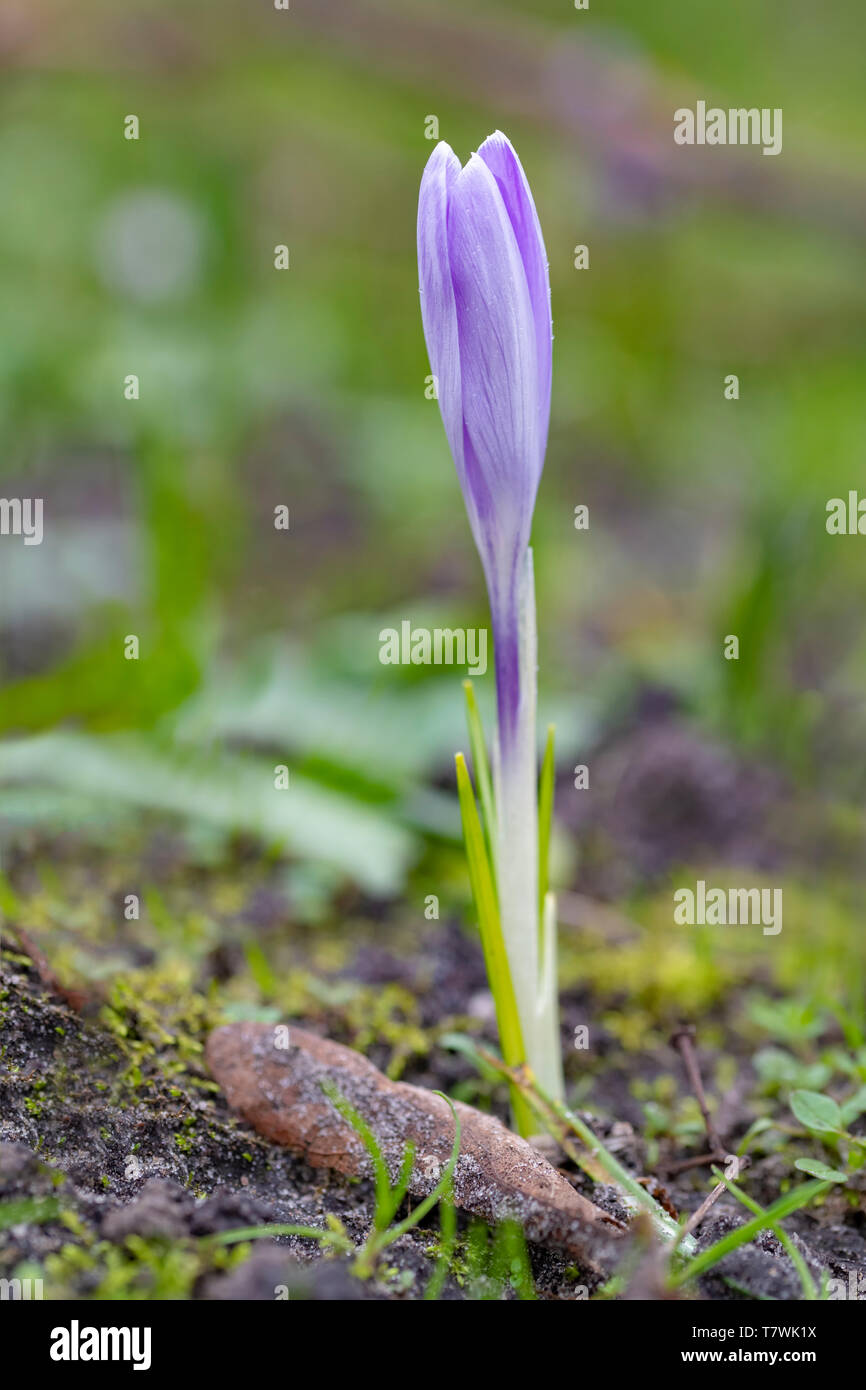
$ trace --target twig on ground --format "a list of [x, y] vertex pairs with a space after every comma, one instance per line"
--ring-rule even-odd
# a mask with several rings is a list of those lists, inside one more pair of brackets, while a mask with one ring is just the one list
[[51, 966], [46, 956], [27, 931], [17, 923], [7, 921], [7, 925], [15, 935], [23, 954], [27, 955], [41, 981], [48, 991], [64, 999], [73, 1011], [81, 1012], [91, 999], [86, 991], [65, 986]]
[[706, 1130], [711, 1150], [721, 1157], [725, 1156], [726, 1151], [716, 1130], [709, 1109], [700, 1072], [695, 1046], [695, 1029], [689, 1025], [683, 1025], [671, 1036], [671, 1045], [681, 1054], [690, 1084], [698, 1102]]

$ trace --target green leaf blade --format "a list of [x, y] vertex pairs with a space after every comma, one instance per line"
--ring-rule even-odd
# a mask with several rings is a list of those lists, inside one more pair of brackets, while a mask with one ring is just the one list
[[[496, 893], [470, 776], [463, 755], [458, 753], [455, 759], [459, 801], [462, 818], [471, 886], [477, 913], [489, 984], [494, 998], [502, 1054], [507, 1066], [516, 1067], [526, 1062], [521, 1024], [502, 930]], [[511, 1095], [515, 1120], [522, 1134], [533, 1133], [532, 1113], [525, 1099], [512, 1086]]]
[[830, 1097], [815, 1091], [799, 1089], [791, 1093], [789, 1099], [790, 1108], [798, 1121], [806, 1128], [814, 1132], [825, 1133], [837, 1132], [843, 1129], [842, 1113], [837, 1103]]
[[466, 714], [471, 754], [478, 790], [487, 848], [494, 884], [498, 883], [497, 862], [498, 820], [489, 761], [483, 727], [472, 682], [467, 680], [463, 682], [466, 702]]
[[846, 1183], [848, 1179], [846, 1174], [829, 1166], [818, 1159], [800, 1158], [795, 1163], [795, 1168], [821, 1180], [836, 1183]]
[[456, 761], [458, 790], [472, 891], [478, 917], [489, 982], [495, 1000], [504, 1060], [510, 1066], [520, 1065], [525, 1059], [522, 1035], [510, 969], [504, 942], [495, 891], [470, 777], [462, 754], [457, 754]]
[[539, 783], [538, 823], [539, 926], [539, 932], [543, 922], [545, 898], [549, 888], [549, 860], [555, 784], [555, 727], [549, 724]]

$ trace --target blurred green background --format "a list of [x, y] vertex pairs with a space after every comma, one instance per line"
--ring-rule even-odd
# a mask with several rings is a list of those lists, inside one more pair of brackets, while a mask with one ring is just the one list
[[[238, 829], [290, 856], [299, 915], [347, 883], [378, 899], [408, 894], [416, 918], [426, 890], [465, 905], [450, 754], [464, 742], [460, 671], [380, 666], [378, 631], [403, 620], [451, 627], [486, 624], [484, 588], [436, 405], [427, 399], [414, 244], [416, 202], [430, 115], [462, 160], [497, 126], [512, 138], [532, 184], [550, 258], [555, 336], [552, 434], [535, 523], [542, 722], [555, 717], [560, 733], [561, 886], [580, 886], [581, 817], [568, 770], [660, 701], [696, 746], [742, 770], [772, 767], [789, 809], [783, 871], [817, 891], [861, 902], [866, 659], [863, 538], [826, 535], [825, 502], [860, 484], [866, 452], [866, 104], [863, 90], [864, 12], [854, 0], [829, 4], [614, 0], [579, 13], [566, 1], [294, 0], [286, 13], [263, 0], [8, 2], [0, 16], [0, 184], [2, 495], [44, 498], [44, 544], [0, 539], [0, 842], [7, 865], [37, 837], [71, 831], [103, 849], [144, 815], [179, 825], [205, 860]], [[696, 102], [784, 109], [784, 150], [776, 159], [755, 148], [676, 148], [672, 111]], [[582, 881], [591, 896], [633, 896], [654, 874], [639, 864], [631, 877]], [[661, 869], [714, 857], [712, 819], [707, 840], [664, 850]], [[800, 914], [818, 957], [825, 941], [810, 898]], [[849, 917], [841, 930], [838, 965], [862, 951]], [[745, 845], [721, 857], [761, 865], [768, 856]], [[275, 764], [292, 768], [291, 791], [273, 791]], [[726, 633], [740, 636], [739, 662], [721, 656]], [[576, 504], [590, 505], [590, 531], [573, 529]], [[140, 637], [140, 660], [124, 660], [126, 635]], [[291, 508], [290, 531], [273, 529], [278, 505]], [[123, 398], [127, 374], [140, 377], [140, 400]], [[723, 398], [727, 374], [739, 375], [740, 400]], [[590, 269], [574, 269], [575, 245], [590, 247]], [[140, 139], [122, 138], [127, 114], [139, 116]], [[291, 269], [274, 269], [274, 246], [285, 243]], [[489, 711], [492, 674], [479, 687]]]

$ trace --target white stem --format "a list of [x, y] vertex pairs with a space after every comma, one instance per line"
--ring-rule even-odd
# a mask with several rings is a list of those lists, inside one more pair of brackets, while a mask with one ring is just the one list
[[528, 1062], [534, 1068], [537, 1053], [538, 951], [538, 835], [536, 717], [537, 656], [535, 603], [532, 552], [529, 548], [519, 597], [520, 697], [516, 738], [506, 758], [499, 747], [496, 762], [499, 835], [498, 884], [501, 921]]
[[564, 1085], [559, 1018], [557, 978], [557, 927], [555, 895], [549, 891], [545, 894], [541, 937], [539, 983], [537, 1002], [537, 1052], [533, 1068], [543, 1089], [557, 1101], [564, 1101]]

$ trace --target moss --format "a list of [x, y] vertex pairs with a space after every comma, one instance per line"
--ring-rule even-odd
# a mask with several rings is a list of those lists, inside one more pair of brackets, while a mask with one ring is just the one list
[[[424, 980], [368, 984], [344, 970], [358, 936], [376, 942], [379, 922], [352, 921], [317, 938], [283, 912], [261, 927], [249, 903], [270, 868], [261, 859], [196, 871], [181, 860], [150, 885], [143, 861], [130, 855], [93, 855], [85, 869], [58, 856], [55, 869], [24, 863], [14, 885], [18, 913], [64, 984], [86, 994], [83, 1013], [49, 992], [28, 955], [12, 940], [0, 993], [4, 1107], [24, 1143], [84, 1176], [80, 1203], [61, 1188], [62, 1210], [56, 1222], [40, 1226], [41, 1250], [57, 1295], [118, 1298], [191, 1297], [207, 1272], [244, 1260], [243, 1247], [205, 1255], [194, 1240], [175, 1242], [173, 1253], [158, 1242], [130, 1240], [115, 1248], [97, 1234], [103, 1211], [136, 1195], [142, 1177], [158, 1171], [200, 1196], [222, 1183], [236, 1193], [284, 1190], [292, 1163], [229, 1116], [203, 1064], [203, 1043], [213, 1026], [236, 1017], [298, 1019], [367, 1053], [393, 1077], [443, 1074], [448, 1092], [493, 1110], [504, 1103], [503, 1089], [439, 1047], [443, 1032], [453, 1029], [484, 1036], [481, 1020], [449, 1014], [450, 996], [431, 1010]], [[747, 1145], [754, 1158], [772, 1166], [774, 1184], [795, 1181], [794, 1160], [823, 1153], [821, 1144], [791, 1129], [786, 1097], [794, 1084], [829, 1089], [843, 1099], [866, 1081], [866, 1061], [856, 1011], [840, 1007], [857, 991], [862, 954], [856, 914], [841, 900], [786, 882], [784, 931], [770, 942], [744, 928], [718, 933], [673, 928], [670, 887], [648, 891], [624, 909], [622, 937], [612, 950], [609, 929], [592, 925], [562, 932], [566, 1008], [593, 1024], [592, 1052], [568, 1054], [569, 1077], [598, 1114], [629, 1118], [638, 1131], [637, 1161], [649, 1172], [658, 1157], [695, 1153], [702, 1141], [702, 1120], [668, 1045], [669, 1027], [685, 1016], [699, 1017], [703, 1075], [713, 1102], [747, 1077], [735, 1141], [760, 1120]], [[504, 1296], [491, 1271], [492, 1243], [485, 1233], [483, 1251], [461, 1235], [450, 1260], [451, 1278], [478, 1297]], [[353, 1238], [367, 1218], [370, 1196], [362, 1182], [340, 1182], [333, 1203]], [[379, 1285], [390, 1297], [417, 1296], [415, 1277], [395, 1255]], [[411, 960], [419, 926], [407, 919], [388, 923], [389, 947], [400, 960]], [[122, 921], [117, 904], [134, 883], [144, 905], [140, 920]], [[836, 1195], [846, 1213], [863, 1211], [858, 1187]], [[297, 1190], [329, 1202], [328, 1188], [305, 1175]], [[442, 1253], [428, 1230], [418, 1235], [429, 1260]], [[697, 869], [677, 882], [700, 876], [723, 884], [723, 875]]]
[[86, 1297], [97, 1300], [190, 1299], [198, 1282], [208, 1274], [231, 1271], [250, 1256], [250, 1244], [215, 1248], [204, 1241], [169, 1241], [130, 1236], [120, 1245], [101, 1240], [65, 1244], [58, 1253], [47, 1256], [43, 1265], [47, 1296], [53, 1299]]

